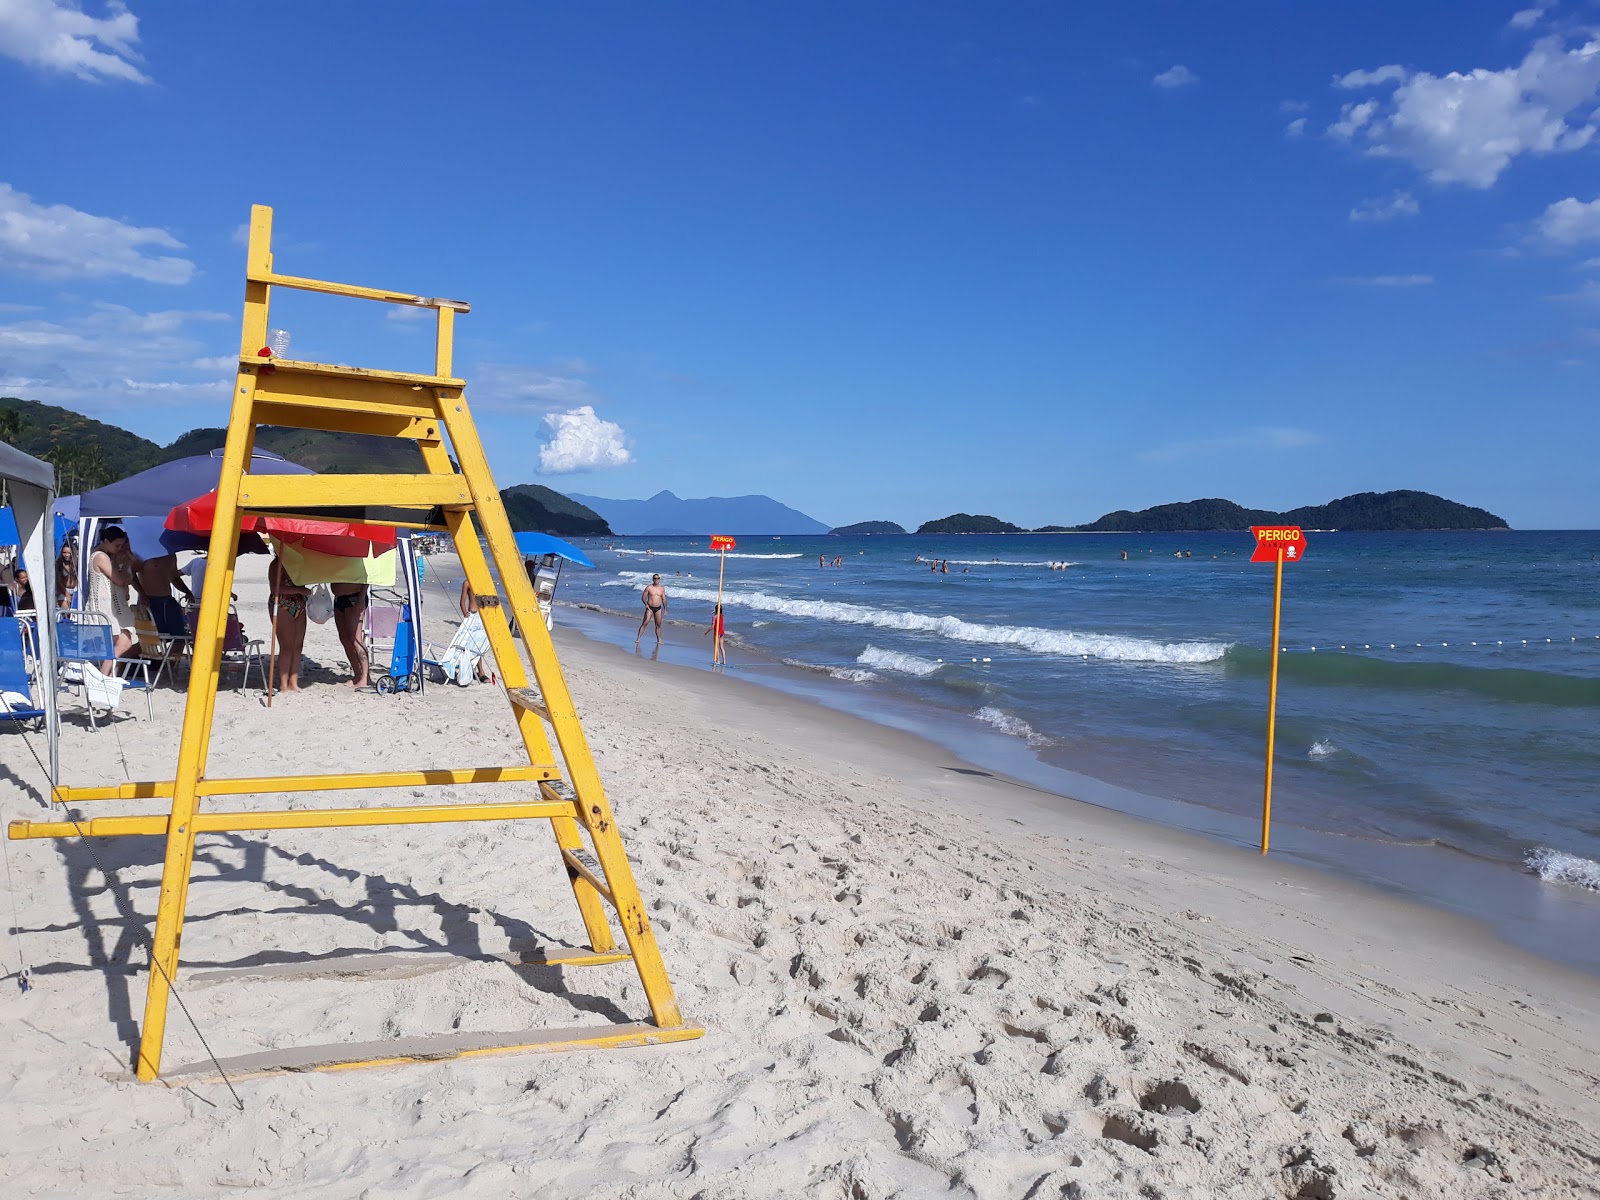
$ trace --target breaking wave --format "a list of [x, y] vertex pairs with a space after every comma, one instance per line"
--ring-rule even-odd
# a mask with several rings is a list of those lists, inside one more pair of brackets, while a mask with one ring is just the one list
[[971, 560], [945, 559], [950, 565], [985, 566], [1003, 566], [1045, 568], [1060, 568], [1082, 566], [1081, 562], [1059, 560], [1025, 561], [992, 559], [988, 560]]
[[[656, 550], [652, 552], [641, 550], [619, 548], [611, 552], [621, 555], [631, 555], [643, 557], [660, 558], [669, 557], [722, 558], [722, 552], [709, 551]], [[797, 559], [805, 556], [798, 552], [786, 553], [759, 553], [727, 552], [726, 557], [730, 559], [766, 559], [770, 560]]]
[[922, 677], [936, 673], [943, 664], [910, 654], [880, 648], [869, 644], [856, 660], [864, 666]]
[[986, 706], [973, 713], [975, 719], [982, 721], [1007, 734], [1023, 739], [1031, 746], [1049, 745], [1051, 739], [1037, 732], [1026, 721], [991, 706]]
[[[1038, 654], [1096, 658], [1111, 661], [1169, 664], [1202, 664], [1220, 661], [1228, 651], [1230, 643], [1207, 641], [1165, 643], [1133, 636], [1089, 633], [967, 621], [957, 617], [881, 609], [845, 602], [789, 598], [761, 592], [725, 591], [723, 605], [802, 618], [932, 635], [966, 643], [1009, 647]], [[672, 585], [672, 595], [715, 603], [715, 589]], [[629, 587], [650, 576], [635, 572], [621, 572], [619, 579], [606, 581], [602, 586]]]
[[1600, 891], [1600, 863], [1548, 847], [1541, 846], [1529, 851], [1524, 860], [1526, 866], [1544, 881], [1569, 884], [1593, 891]]
[[1316, 740], [1308, 751], [1308, 757], [1314, 760], [1319, 760], [1331, 757], [1339, 752], [1339, 747], [1326, 740]]

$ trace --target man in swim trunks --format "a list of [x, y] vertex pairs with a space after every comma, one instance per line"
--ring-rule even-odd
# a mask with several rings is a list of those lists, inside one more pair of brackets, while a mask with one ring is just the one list
[[655, 574], [652, 578], [652, 583], [643, 590], [640, 596], [645, 609], [636, 639], [636, 645], [641, 638], [646, 627], [653, 617], [655, 625], [656, 639], [659, 645], [662, 637], [662, 619], [667, 600], [666, 590], [661, 583], [661, 575]]
[[330, 589], [334, 598], [334, 621], [344, 650], [353, 672], [351, 687], [359, 689], [368, 685], [368, 664], [363, 635], [363, 619], [368, 603], [368, 589], [366, 584], [352, 583], [333, 583]]
[[173, 594], [176, 587], [192, 605], [196, 599], [182, 574], [178, 571], [176, 553], [146, 559], [139, 563], [135, 575], [137, 588], [151, 614], [152, 620], [159, 632], [171, 636], [183, 636], [186, 632], [182, 610]]

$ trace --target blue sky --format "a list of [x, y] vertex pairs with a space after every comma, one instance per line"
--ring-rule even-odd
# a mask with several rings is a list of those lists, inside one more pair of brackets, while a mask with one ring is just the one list
[[[614, 497], [767, 493], [830, 523], [985, 511], [1024, 525], [1089, 521], [1109, 509], [1220, 495], [1254, 506], [1287, 507], [1369, 489], [1418, 487], [1493, 509], [1520, 527], [1600, 527], [1600, 404], [1600, 8], [1595, 3], [1063, 4], [1044, 3], [308, 4], [262, 6], [0, 0], [0, 86], [9, 112], [0, 163], [0, 392], [66, 405], [164, 442], [193, 426], [224, 424], [242, 287], [241, 227], [253, 202], [275, 206], [279, 270], [470, 300], [457, 355], [501, 485], [527, 481]], [[293, 356], [405, 369], [429, 364], [427, 326], [386, 318], [384, 306], [279, 295], [273, 322], [291, 331]]]

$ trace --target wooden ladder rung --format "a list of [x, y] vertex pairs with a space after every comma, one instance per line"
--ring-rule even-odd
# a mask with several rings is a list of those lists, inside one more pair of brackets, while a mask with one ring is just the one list
[[465, 478], [458, 474], [382, 474], [246, 475], [240, 481], [239, 504], [244, 509], [272, 511], [297, 511], [303, 508], [392, 506], [409, 508], [471, 505], [471, 492]]
[[611, 890], [605, 880], [601, 866], [597, 858], [590, 852], [584, 848], [572, 849], [563, 848], [561, 852], [564, 860], [567, 864], [569, 873], [586, 879], [605, 900], [615, 908], [616, 902]]
[[540, 780], [541, 788], [548, 799], [562, 801], [576, 805], [577, 797], [575, 790], [570, 783], [562, 779]]
[[506, 688], [507, 699], [515, 706], [534, 713], [549, 722], [551, 718], [543, 696], [532, 687]]

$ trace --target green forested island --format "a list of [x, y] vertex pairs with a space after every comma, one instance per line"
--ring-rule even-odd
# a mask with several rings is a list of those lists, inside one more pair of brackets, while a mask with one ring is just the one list
[[[0, 397], [0, 439], [56, 465], [63, 494], [74, 494], [98, 488], [161, 463], [218, 449], [225, 444], [226, 431], [220, 427], [191, 430], [164, 447], [122, 428], [93, 420], [67, 409], [12, 397]], [[411, 473], [424, 468], [420, 452], [412, 441], [373, 436], [264, 426], [258, 429], [255, 445], [320, 473]], [[597, 513], [551, 489], [526, 483], [501, 490], [513, 531], [537, 531], [570, 536], [611, 535], [611, 528]]]
[[1284, 512], [1248, 509], [1226, 499], [1207, 499], [1162, 505], [1135, 512], [1121, 510], [1107, 514], [1091, 523], [1074, 527], [1079, 532], [1182, 532], [1237, 531], [1264, 524], [1287, 524], [1320, 529], [1358, 531], [1459, 530], [1509, 529], [1504, 519], [1484, 509], [1460, 504], [1426, 492], [1408, 490], [1353, 494], [1322, 505], [1300, 507]]
[[883, 535], [887, 534], [902, 535], [908, 532], [897, 523], [890, 521], [865, 521], [830, 529], [830, 535], [850, 536], [863, 535]]
[[989, 515], [976, 515], [964, 513], [955, 513], [947, 517], [923, 523], [917, 530], [917, 534], [986, 534], [1027, 532], [1022, 528]]

